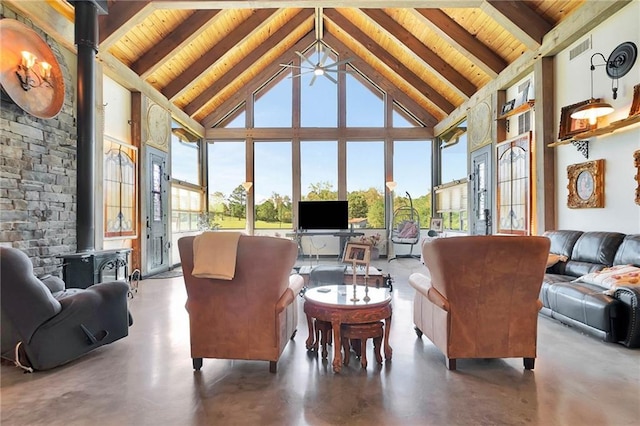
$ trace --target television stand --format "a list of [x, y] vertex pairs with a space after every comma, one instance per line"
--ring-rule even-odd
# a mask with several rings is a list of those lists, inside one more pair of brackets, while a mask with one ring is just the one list
[[316, 236], [331, 236], [340, 238], [340, 250], [337, 257], [340, 257], [344, 251], [344, 247], [349, 238], [357, 236], [361, 236], [365, 235], [364, 232], [355, 232], [351, 230], [325, 231], [303, 230], [298, 230], [285, 234], [287, 238], [292, 238], [298, 243], [299, 254], [303, 259], [305, 256], [301, 241], [302, 243], [302, 237], [307, 236], [311, 237]]

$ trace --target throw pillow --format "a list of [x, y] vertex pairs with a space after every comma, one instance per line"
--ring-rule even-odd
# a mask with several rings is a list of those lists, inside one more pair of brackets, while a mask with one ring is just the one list
[[400, 238], [413, 238], [417, 236], [418, 234], [417, 226], [416, 226], [415, 222], [409, 221], [408, 221], [400, 232], [399, 235]]
[[546, 267], [549, 268], [551, 267], [560, 261], [564, 262], [568, 261], [566, 256], [550, 253], [548, 256]]
[[640, 268], [632, 265], [617, 265], [612, 267], [606, 268], [600, 271], [584, 275], [573, 281], [588, 283], [598, 285], [608, 289], [607, 293], [612, 293], [618, 286], [640, 286]]

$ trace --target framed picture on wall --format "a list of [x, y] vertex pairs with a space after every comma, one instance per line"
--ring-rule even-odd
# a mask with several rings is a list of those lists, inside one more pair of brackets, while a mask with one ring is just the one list
[[568, 208], [600, 208], [604, 207], [604, 159], [591, 161], [567, 166], [568, 180], [569, 180], [568, 187], [569, 192], [568, 199]]
[[635, 203], [639, 205], [640, 205], [640, 150], [638, 150], [634, 152], [634, 164], [636, 168], [636, 173], [635, 180], [637, 181], [637, 185], [635, 195]]
[[[558, 138], [561, 140], [569, 139], [575, 135], [597, 128], [597, 124], [590, 124], [588, 119], [575, 119], [571, 118], [571, 114], [578, 108], [588, 103], [590, 101], [586, 100], [581, 102], [563, 107], [561, 110], [559, 133]], [[596, 99], [595, 102], [600, 102], [600, 99]]]
[[640, 84], [634, 86], [633, 98], [632, 103], [629, 114], [630, 117], [636, 115], [640, 114]]

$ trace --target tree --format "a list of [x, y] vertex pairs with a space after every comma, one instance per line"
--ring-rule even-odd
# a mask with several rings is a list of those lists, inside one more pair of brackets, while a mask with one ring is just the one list
[[275, 222], [277, 219], [277, 214], [276, 209], [272, 201], [273, 200], [266, 200], [261, 204], [256, 207], [256, 220], [264, 221], [269, 222]]
[[348, 194], [349, 218], [366, 218], [368, 211], [368, 206], [367, 201], [364, 195], [361, 191], [355, 191]]
[[309, 185], [310, 189], [308, 195], [302, 198], [311, 201], [320, 200], [337, 200], [337, 191], [333, 190], [332, 184], [328, 182], [320, 182], [318, 183]]
[[239, 184], [233, 191], [228, 200], [229, 210], [230, 215], [239, 219], [245, 217], [246, 217], [246, 192], [244, 188]]
[[209, 208], [209, 212], [213, 214], [213, 220], [217, 216], [221, 218], [225, 213], [227, 211], [227, 207], [225, 203], [225, 197], [223, 193], [218, 191], [211, 195], [210, 194]]

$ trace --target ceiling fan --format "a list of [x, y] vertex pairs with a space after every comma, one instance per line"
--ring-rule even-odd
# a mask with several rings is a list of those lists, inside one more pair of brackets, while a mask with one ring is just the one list
[[348, 73], [352, 71], [345, 69], [339, 69], [339, 66], [351, 62], [354, 58], [349, 58], [335, 62], [327, 63], [331, 51], [322, 41], [322, 8], [315, 8], [316, 51], [317, 55], [317, 63], [312, 62], [306, 55], [298, 51], [294, 52], [302, 59], [301, 65], [285, 64], [280, 64], [282, 67], [298, 69], [298, 73], [291, 76], [291, 78], [299, 77], [306, 74], [313, 74], [309, 85], [312, 86], [318, 76], [324, 76], [335, 84], [338, 80], [328, 73]]

